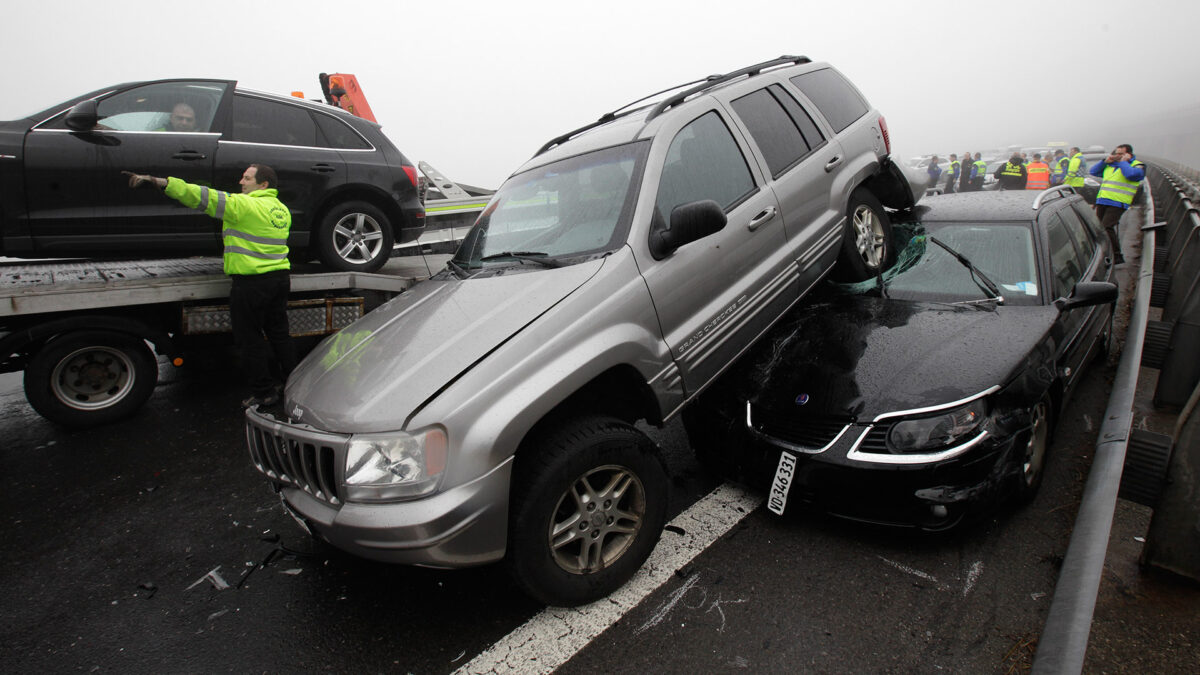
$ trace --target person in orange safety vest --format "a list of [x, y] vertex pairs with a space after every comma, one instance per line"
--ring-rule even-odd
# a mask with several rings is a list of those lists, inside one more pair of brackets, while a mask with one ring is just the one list
[[1042, 162], [1040, 153], [1033, 154], [1033, 161], [1028, 164], [1027, 169], [1027, 180], [1025, 189], [1030, 190], [1044, 190], [1050, 188], [1051, 174], [1051, 169], [1046, 163]]

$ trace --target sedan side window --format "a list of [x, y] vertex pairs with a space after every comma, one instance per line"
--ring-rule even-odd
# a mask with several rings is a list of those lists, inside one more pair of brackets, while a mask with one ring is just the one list
[[1067, 229], [1082, 257], [1084, 267], [1086, 271], [1095, 251], [1095, 243], [1074, 211], [1069, 209], [1063, 209], [1057, 213], [1062, 217]]
[[309, 147], [320, 147], [316, 124], [306, 109], [299, 107], [247, 96], [235, 95], [233, 102], [233, 125], [232, 140], [242, 142]]
[[727, 211], [750, 195], [756, 187], [745, 158], [729, 130], [716, 112], [711, 111], [690, 123], [677, 134], [669, 147], [659, 186], [656, 203], [657, 215], [664, 224], [668, 223], [673, 209], [682, 204], [705, 199], [713, 199]]
[[1046, 228], [1053, 281], [1053, 293], [1056, 298], [1068, 297], [1086, 269], [1086, 263], [1076, 248], [1064, 222], [1057, 214], [1051, 214], [1048, 219]]

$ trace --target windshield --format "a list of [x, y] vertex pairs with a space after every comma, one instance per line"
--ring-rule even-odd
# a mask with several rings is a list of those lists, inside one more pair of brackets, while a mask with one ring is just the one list
[[[898, 254], [896, 264], [882, 275], [888, 297], [909, 300], [941, 302], [966, 302], [987, 300], [988, 294], [972, 276], [971, 270], [949, 252], [929, 239], [936, 238], [963, 256], [997, 286], [1007, 305], [1041, 305], [1032, 231], [1028, 224], [1016, 222], [963, 223], [931, 222], [896, 224], [893, 229], [898, 244], [907, 241]], [[877, 282], [869, 280], [855, 285], [858, 290], [865, 292], [877, 286]]]
[[462, 269], [470, 270], [499, 265], [524, 265], [533, 269], [549, 267], [530, 259], [548, 260], [564, 257], [594, 256], [612, 251], [624, 244], [628, 228], [647, 144], [635, 143], [606, 149], [566, 159], [513, 176], [502, 186], [468, 233], [453, 259]]

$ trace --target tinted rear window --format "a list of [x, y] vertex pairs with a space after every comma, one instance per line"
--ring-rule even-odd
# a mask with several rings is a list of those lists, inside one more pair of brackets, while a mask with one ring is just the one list
[[307, 110], [298, 107], [245, 96], [235, 96], [233, 103], [233, 129], [232, 140], [244, 142], [311, 147], [318, 147], [317, 127]]
[[835, 70], [826, 68], [790, 78], [791, 82], [814, 103], [836, 132], [840, 132], [865, 114], [869, 108], [866, 102], [853, 86]]

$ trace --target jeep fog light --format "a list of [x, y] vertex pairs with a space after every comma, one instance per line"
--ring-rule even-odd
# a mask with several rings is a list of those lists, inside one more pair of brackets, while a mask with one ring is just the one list
[[346, 501], [388, 501], [425, 495], [435, 491], [440, 481], [446, 464], [447, 442], [445, 431], [439, 427], [432, 427], [413, 433], [398, 432], [389, 434], [359, 435], [352, 437], [347, 447], [345, 473]]

